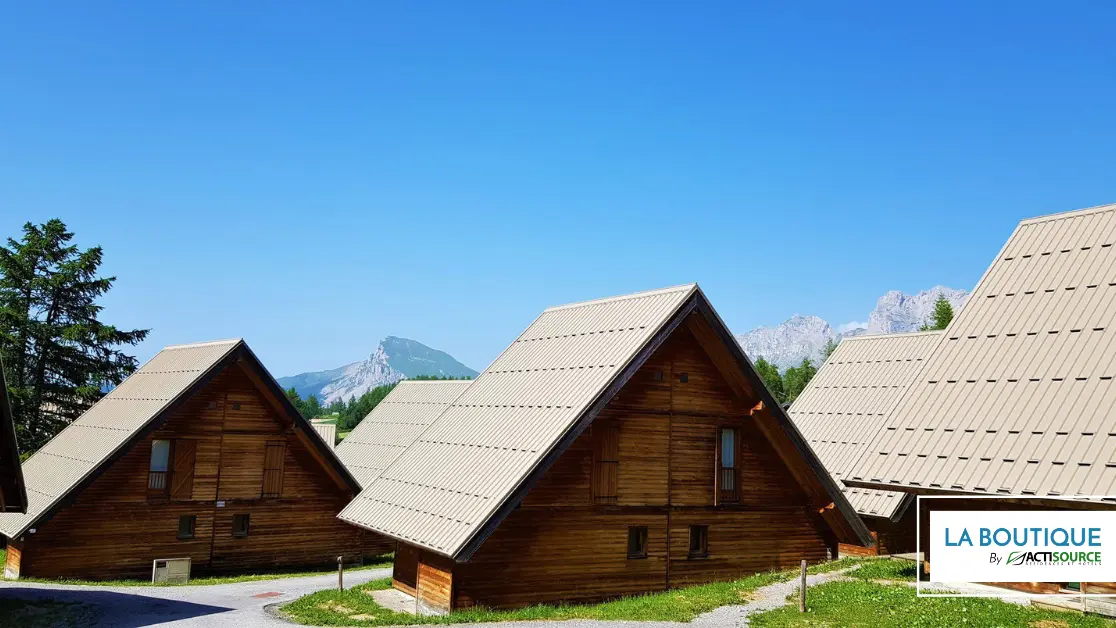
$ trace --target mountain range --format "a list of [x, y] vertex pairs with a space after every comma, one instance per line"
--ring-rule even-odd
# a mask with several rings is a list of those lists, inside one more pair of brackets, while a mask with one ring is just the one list
[[434, 349], [410, 339], [389, 336], [383, 339], [367, 359], [333, 369], [277, 378], [278, 383], [285, 389], [293, 387], [303, 399], [314, 394], [324, 406], [337, 400], [347, 401], [352, 397], [359, 397], [375, 387], [394, 383], [403, 379], [424, 375], [448, 377], [476, 377], [478, 372], [464, 365], [445, 352]]
[[[764, 358], [781, 369], [800, 364], [803, 359], [809, 359], [818, 367], [824, 360], [824, 348], [828, 341], [866, 334], [882, 334], [915, 331], [928, 320], [939, 295], [945, 295], [957, 312], [968, 298], [968, 292], [941, 286], [910, 295], [891, 290], [879, 298], [866, 323], [853, 323], [842, 325], [837, 329], [820, 317], [795, 315], [775, 327], [762, 326], [735, 337], [752, 359]], [[367, 359], [336, 368], [277, 378], [284, 388], [293, 388], [304, 398], [314, 394], [323, 405], [360, 396], [375, 387], [422, 375], [450, 377], [476, 377], [478, 373], [447, 354], [410, 339], [388, 336], [382, 340]]]
[[800, 364], [803, 359], [809, 359], [818, 367], [824, 362], [824, 347], [830, 339], [838, 343], [842, 338], [868, 334], [883, 334], [916, 331], [929, 319], [938, 296], [946, 296], [957, 314], [969, 295], [968, 291], [939, 286], [911, 295], [893, 290], [886, 293], [877, 300], [876, 307], [869, 314], [867, 323], [850, 323], [835, 329], [825, 320], [816, 316], [795, 315], [775, 327], [761, 326], [735, 337], [752, 360], [762, 357], [782, 370]]

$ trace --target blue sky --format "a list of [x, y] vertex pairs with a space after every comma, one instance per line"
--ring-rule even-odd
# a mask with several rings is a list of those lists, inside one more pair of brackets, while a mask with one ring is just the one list
[[864, 318], [885, 290], [915, 291], [939, 284], [970, 289], [1019, 218], [1116, 201], [1116, 39], [1116, 3], [944, 3], [353, 2], [349, 3], [4, 3], [0, 32], [0, 235], [16, 234], [24, 221], [63, 217], [83, 245], [103, 245], [106, 271], [120, 278], [106, 302], [106, 321], [155, 330], [138, 352], [145, 359], [164, 344], [244, 336], [276, 376], [336, 366], [365, 356], [385, 334], [415, 338], [481, 369], [546, 306], [697, 280], [735, 331], [780, 322], [794, 313], [817, 314], [836, 324]]

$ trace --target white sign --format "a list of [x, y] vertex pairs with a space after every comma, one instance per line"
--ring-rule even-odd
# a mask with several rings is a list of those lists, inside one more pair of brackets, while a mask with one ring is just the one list
[[1116, 511], [1065, 510], [1061, 511], [930, 511], [930, 562], [932, 579], [937, 582], [1116, 582]]

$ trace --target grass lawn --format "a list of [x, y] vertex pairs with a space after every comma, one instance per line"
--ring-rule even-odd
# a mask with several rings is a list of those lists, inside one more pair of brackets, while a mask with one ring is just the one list
[[52, 600], [40, 600], [36, 601], [9, 599], [0, 599], [0, 616], [4, 621], [3, 625], [24, 628], [53, 628], [61, 626], [78, 628], [88, 625], [93, 621], [94, 613], [92, 609], [81, 604], [60, 602]]
[[[806, 614], [798, 613], [797, 594], [788, 600], [788, 606], [751, 617], [751, 625], [759, 627], [864, 627], [879, 628], [961, 626], [1042, 628], [1109, 627], [1116, 626], [1116, 622], [1096, 616], [1036, 609], [985, 598], [918, 598], [914, 589], [906, 585], [887, 585], [859, 580], [830, 582], [809, 589]], [[892, 569], [881, 564], [898, 561], [879, 561], [881, 568]]]
[[[389, 611], [376, 603], [367, 592], [374, 590], [391, 588], [390, 579], [377, 580], [342, 592], [332, 590], [318, 592], [301, 598], [283, 607], [283, 612], [292, 620], [303, 624], [333, 626], [369, 626], [460, 623], [504, 621], [590, 619], [640, 621], [691, 621], [699, 615], [725, 605], [744, 603], [749, 597], [751, 592], [763, 586], [795, 577], [799, 572], [793, 571], [760, 573], [730, 582], [713, 583], [615, 600], [599, 604], [577, 605], [542, 605], [508, 611], [477, 608], [457, 611], [447, 616], [427, 617]], [[810, 573], [826, 572], [858, 564], [859, 560], [843, 559], [810, 567]]]
[[[51, 579], [21, 578], [20, 581], [56, 584], [106, 586], [134, 586], [141, 587], [164, 586], [200, 586], [312, 576], [336, 573], [336, 568], [328, 570], [310, 571], [280, 570], [255, 574], [244, 574], [232, 576], [192, 578], [187, 585], [164, 583], [154, 584], [147, 580], [113, 580], [95, 581], [71, 579]], [[392, 554], [376, 557], [368, 564], [358, 567], [346, 567], [345, 572], [392, 567]], [[6, 550], [0, 550], [0, 565], [4, 564]]]

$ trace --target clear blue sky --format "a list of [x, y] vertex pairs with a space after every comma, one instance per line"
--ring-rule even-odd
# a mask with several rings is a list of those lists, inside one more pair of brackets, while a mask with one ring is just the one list
[[915, 291], [939, 284], [970, 288], [1020, 218], [1116, 201], [1116, 2], [651, 3], [643, 2], [131, 2], [4, 2], [0, 25], [0, 234], [15, 234], [24, 221], [63, 217], [83, 245], [103, 245], [106, 271], [120, 278], [105, 303], [108, 322], [155, 329], [138, 353], [144, 360], [164, 344], [244, 336], [276, 376], [335, 366], [364, 357], [384, 334], [409, 337], [447, 351], [480, 370], [545, 306], [698, 280], [735, 331], [778, 322], [795, 313], [817, 314], [835, 323], [863, 319], [886, 289]]

